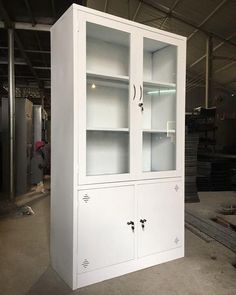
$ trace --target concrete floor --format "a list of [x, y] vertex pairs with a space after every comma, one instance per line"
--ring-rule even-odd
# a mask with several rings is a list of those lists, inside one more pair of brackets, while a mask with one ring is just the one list
[[236, 192], [234, 191], [222, 192], [219, 191], [215, 192], [203, 192], [199, 193], [199, 194], [201, 201], [198, 203], [189, 203], [185, 204], [187, 210], [196, 214], [203, 217], [209, 218], [213, 218], [217, 215], [217, 210], [221, 209], [221, 205], [224, 204], [236, 204]]
[[7, 295], [19, 295], [23, 294], [38, 295], [63, 295], [68, 294], [91, 295], [173, 295], [236, 295], [236, 270], [231, 264], [236, 255], [215, 241], [207, 243], [190, 232], [186, 230], [186, 254], [185, 258], [174, 261], [103, 282], [72, 292], [66, 285], [49, 266], [49, 196], [33, 202], [32, 207], [36, 214], [28, 217], [9, 217], [0, 220], [0, 294]]

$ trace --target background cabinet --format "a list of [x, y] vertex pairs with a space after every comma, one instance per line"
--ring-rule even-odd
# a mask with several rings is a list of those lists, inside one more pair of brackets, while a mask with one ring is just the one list
[[185, 38], [76, 5], [72, 5], [70, 9], [58, 20], [51, 30], [52, 103], [52, 166], [51, 227], [51, 249], [52, 265], [60, 275], [73, 289], [184, 256], [183, 189], [185, 73], [186, 42]]

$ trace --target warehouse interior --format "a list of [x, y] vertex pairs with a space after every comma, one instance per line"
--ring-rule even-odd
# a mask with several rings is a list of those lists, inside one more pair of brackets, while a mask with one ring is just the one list
[[[187, 294], [206, 295], [211, 294], [232, 295], [236, 292], [236, 131], [236, 0], [119, 0], [82, 0], [74, 1], [58, 0], [42, 1], [22, 0], [0, 0], [0, 121], [1, 131], [0, 154], [0, 269], [0, 294], [7, 294], [118, 294], [164, 294]], [[51, 149], [51, 81], [51, 42], [50, 29], [73, 3], [161, 30], [186, 37], [187, 46], [186, 67], [186, 76], [181, 78], [186, 79], [185, 101], [185, 257], [72, 291], [53, 269], [50, 260], [50, 158], [53, 153]], [[43, 151], [45, 164], [42, 171], [43, 181], [31, 181], [36, 159], [35, 150], [38, 144]], [[61, 145], [68, 145], [62, 137]]]

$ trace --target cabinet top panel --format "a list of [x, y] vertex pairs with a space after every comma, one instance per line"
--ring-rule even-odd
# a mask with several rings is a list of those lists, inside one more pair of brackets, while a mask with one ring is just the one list
[[61, 21], [66, 14], [72, 14], [74, 9], [75, 10], [79, 12], [87, 13], [92, 15], [109, 19], [118, 22], [131, 26], [146, 30], [166, 36], [179, 40], [186, 41], [186, 37], [172, 33], [145, 25], [129, 20], [106, 13], [76, 4], [72, 4], [68, 9], [61, 17], [52, 27], [52, 30], [56, 23]]

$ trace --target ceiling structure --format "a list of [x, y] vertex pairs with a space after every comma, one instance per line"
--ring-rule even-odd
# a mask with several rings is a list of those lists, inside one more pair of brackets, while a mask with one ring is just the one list
[[4, 27], [28, 28], [15, 30], [15, 73], [17, 85], [32, 87], [38, 86], [46, 96], [50, 97], [50, 37], [49, 28], [72, 3], [76, 3], [157, 28], [182, 35], [187, 37], [187, 92], [197, 87], [205, 87], [206, 42], [209, 37], [212, 42], [213, 55], [212, 60], [212, 80], [214, 88], [219, 88], [232, 94], [236, 93], [236, 0], [143, 0], [95, 0], [79, 1], [57, 0], [42, 0], [38, 1], [30, 0], [0, 0], [0, 82], [7, 83], [7, 31]]

